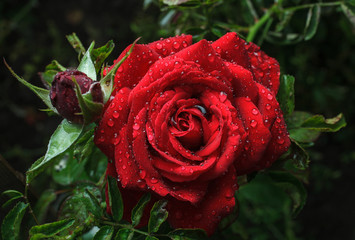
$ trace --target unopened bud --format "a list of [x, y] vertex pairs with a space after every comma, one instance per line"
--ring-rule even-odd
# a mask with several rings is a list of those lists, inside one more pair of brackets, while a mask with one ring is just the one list
[[92, 94], [92, 99], [94, 102], [103, 103], [103, 95], [99, 83], [95, 82], [84, 73], [77, 70], [68, 70], [66, 71], [57, 73], [54, 78], [51, 89], [50, 94], [50, 98], [53, 105], [57, 110], [59, 114], [71, 122], [76, 123], [82, 124], [84, 121], [84, 119], [75, 90], [75, 84], [73, 81], [74, 77], [79, 86], [82, 94], [88, 93], [89, 89]]

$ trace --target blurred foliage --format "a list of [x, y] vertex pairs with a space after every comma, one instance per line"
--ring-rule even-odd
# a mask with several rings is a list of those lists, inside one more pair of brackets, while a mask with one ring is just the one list
[[[328, 119], [343, 111], [348, 123], [347, 129], [334, 134], [326, 134], [320, 138], [310, 150], [312, 144], [292, 145], [296, 149], [306, 148], [310, 156], [312, 168], [305, 170], [296, 169], [286, 158], [281, 167], [291, 173], [298, 180], [281, 178], [271, 172], [250, 176], [249, 183], [241, 186], [237, 194], [239, 219], [235, 222], [227, 218], [221, 225], [224, 231], [216, 234], [215, 239], [230, 239], [231, 235], [238, 239], [350, 239], [355, 235], [353, 224], [355, 194], [351, 183], [355, 181], [355, 152], [353, 148], [355, 132], [355, 109], [352, 105], [355, 101], [355, 80], [354, 76], [355, 56], [355, 33], [354, 0], [320, 2], [309, 0], [189, 0], [149, 0], [119, 1], [109, 0], [102, 4], [85, 1], [48, 1], [40, 0], [18, 1], [2, 0], [0, 4], [0, 53], [21, 76], [38, 87], [41, 81], [36, 71], [42, 71], [55, 57], [64, 67], [78, 66], [75, 54], [63, 36], [76, 32], [86, 49], [93, 39], [102, 47], [110, 38], [117, 44], [109, 58], [110, 63], [135, 37], [142, 36], [142, 42], [150, 42], [160, 38], [182, 33], [192, 33], [195, 40], [203, 38], [213, 40], [228, 31], [236, 31], [242, 36], [260, 45], [265, 52], [280, 62], [282, 73], [293, 75], [295, 79], [294, 91], [296, 110], [324, 114]], [[95, 199], [102, 200], [102, 194], [96, 187], [101, 184], [106, 162], [105, 157], [85, 139], [81, 143], [71, 147], [69, 153], [60, 156], [50, 168], [36, 179], [29, 190], [38, 198], [38, 205], [33, 207], [40, 223], [57, 220], [55, 214], [58, 210], [66, 219], [47, 227], [33, 229], [31, 235], [40, 233], [46, 237], [58, 234], [51, 229], [60, 229], [63, 233], [74, 226], [80, 234], [86, 232], [82, 239], [90, 239], [95, 235], [105, 236], [112, 235], [112, 228], [96, 228], [91, 214], [83, 215], [81, 224], [70, 220], [74, 212], [87, 209], [99, 216], [104, 206], [98, 206]], [[1, 64], [0, 100], [1, 116], [1, 127], [0, 152], [15, 169], [24, 173], [34, 161], [43, 154], [51, 134], [59, 123], [59, 118], [48, 118], [47, 114], [38, 110], [37, 106], [45, 107], [32, 93], [15, 81]], [[13, 205], [24, 196], [20, 193], [13, 192], [2, 197], [1, 201], [14, 199], [8, 203], [14, 209], [6, 224], [14, 224], [19, 222], [28, 205], [21, 202]], [[284, 190], [300, 186], [296, 181], [308, 183], [308, 199], [303, 210], [297, 218], [293, 218], [294, 210], [303, 204], [301, 196], [290, 195]], [[94, 158], [100, 161], [78, 161], [80, 153], [87, 154], [84, 159]], [[123, 229], [117, 235], [129, 236], [131, 228]], [[11, 188], [5, 182], [0, 191]], [[87, 187], [78, 189], [77, 181]], [[69, 166], [76, 160], [78, 164], [73, 168]], [[85, 153], [89, 147], [94, 150]]]

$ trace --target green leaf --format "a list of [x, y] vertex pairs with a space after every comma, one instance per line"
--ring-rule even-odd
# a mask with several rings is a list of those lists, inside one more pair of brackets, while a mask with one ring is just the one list
[[176, 229], [168, 233], [168, 236], [173, 240], [197, 240], [202, 239], [200, 240], [207, 239], [207, 236], [205, 231], [201, 229]]
[[82, 72], [84, 73], [90, 78], [95, 81], [97, 80], [95, 66], [91, 58], [91, 52], [95, 44], [95, 42], [92, 42], [82, 59], [77, 69], [77, 70]]
[[81, 92], [80, 87], [75, 78], [73, 76], [73, 81], [75, 85], [75, 90], [78, 100], [84, 119], [85, 124], [88, 124], [94, 121], [101, 113], [103, 108], [103, 104], [101, 103], [96, 102], [92, 101], [92, 97], [91, 92], [88, 92], [83, 95]]
[[280, 104], [280, 106], [285, 116], [286, 117], [291, 114], [294, 110], [295, 105], [294, 92], [294, 84], [295, 80], [293, 76], [287, 75], [283, 75], [280, 80], [280, 84], [279, 91], [277, 97]]
[[50, 204], [56, 199], [56, 194], [53, 189], [48, 189], [42, 193], [40, 197], [37, 201], [35, 206], [33, 210], [35, 215], [37, 218], [38, 222], [42, 223], [44, 220], [46, 216], [46, 214]]
[[1, 193], [1, 195], [4, 195], [9, 197], [10, 198], [16, 197], [20, 196], [18, 197], [23, 197], [23, 194], [20, 192], [16, 190], [7, 190]]
[[113, 218], [115, 222], [118, 222], [122, 219], [123, 215], [123, 208], [124, 210], [123, 202], [121, 194], [117, 185], [117, 180], [114, 178], [110, 176], [108, 176], [108, 186], [109, 204], [111, 208]]
[[315, 115], [305, 120], [301, 126], [302, 127], [306, 128], [323, 132], [335, 132], [346, 126], [346, 122], [344, 117], [342, 113], [341, 113], [336, 116], [337, 117], [326, 119], [321, 115]]
[[48, 239], [49, 237], [53, 237], [57, 234], [67, 229], [73, 225], [75, 221], [74, 219], [66, 219], [58, 221], [41, 225], [37, 225], [32, 227], [29, 232], [31, 240], [44, 239]]
[[91, 56], [95, 65], [96, 73], [98, 73], [101, 68], [101, 67], [105, 60], [110, 54], [114, 48], [115, 45], [111, 39], [110, 41], [106, 43], [107, 44], [99, 48], [93, 49], [91, 52]]
[[291, 138], [291, 153], [290, 158], [291, 158], [293, 163], [296, 168], [303, 170], [308, 168], [310, 160], [309, 156], [306, 150], [298, 143]]
[[309, 10], [308, 14], [304, 31], [304, 38], [306, 41], [311, 39], [316, 33], [319, 22], [321, 12], [321, 8], [320, 5], [317, 4], [317, 5], [309, 9]]
[[160, 240], [156, 237], [148, 235], [145, 239], [146, 240]]
[[355, 11], [353, 10], [355, 5], [355, 1], [351, 0], [353, 1], [347, 1], [353, 6], [348, 6], [344, 4], [341, 4], [341, 8], [344, 14], [348, 19], [351, 24], [352, 24], [353, 28], [355, 27]]
[[72, 33], [71, 35], [66, 35], [67, 39], [71, 45], [76, 51], [79, 55], [79, 60], [85, 53], [85, 49], [80, 40], [77, 36], [76, 33]]
[[112, 226], [104, 226], [100, 228], [100, 229], [95, 235], [93, 239], [94, 240], [110, 240], [112, 238], [114, 230], [114, 227]]
[[153, 206], [150, 212], [150, 216], [148, 224], [148, 232], [151, 233], [157, 232], [162, 223], [167, 219], [168, 215], [168, 213], [165, 207], [167, 204], [167, 200], [163, 199], [158, 201], [153, 205]]
[[46, 166], [56, 157], [60, 154], [64, 152], [77, 140], [81, 133], [83, 129], [83, 125], [72, 124], [65, 119], [64, 119], [58, 127], [51, 137], [49, 142], [47, 151], [44, 157], [37, 160], [30, 168], [27, 172], [26, 177], [26, 183], [30, 183], [39, 173], [43, 171]]
[[144, 195], [143, 195], [137, 204], [132, 210], [131, 217], [132, 222], [132, 226], [137, 226], [139, 223], [143, 214], [145, 207], [149, 201], [150, 201], [151, 197], [149, 193], [148, 193]]
[[123, 228], [124, 229], [119, 229], [119, 230], [116, 235], [114, 239], [117, 240], [131, 240], [133, 238], [134, 232], [132, 230]]
[[104, 103], [103, 101], [104, 105], [109, 99], [113, 90], [113, 83], [114, 77], [117, 71], [117, 70], [128, 57], [131, 53], [132, 52], [135, 45], [138, 41], [141, 38], [139, 38], [135, 40], [131, 46], [131, 47], [124, 57], [109, 71], [105, 77], [100, 80], [100, 84], [102, 89], [104, 93]]
[[49, 94], [49, 90], [42, 88], [36, 86], [31, 84], [22, 78], [17, 75], [6, 62], [4, 59], [4, 63], [13, 76], [21, 83], [23, 84], [36, 94], [48, 107], [50, 109], [54, 112], [58, 114], [57, 110], [54, 108], [51, 102]]
[[10, 240], [14, 240], [19, 239], [19, 234], [20, 230], [21, 222], [26, 210], [29, 205], [22, 202], [18, 202], [16, 206], [7, 214], [2, 223], [1, 230], [2, 235], [2, 239]]
[[289, 196], [292, 199], [293, 203], [293, 216], [297, 216], [297, 215], [302, 209], [306, 202], [307, 196], [307, 192], [304, 186], [297, 178], [290, 174], [285, 172], [277, 171], [271, 171], [270, 170], [269, 175], [277, 185], [283, 189]]

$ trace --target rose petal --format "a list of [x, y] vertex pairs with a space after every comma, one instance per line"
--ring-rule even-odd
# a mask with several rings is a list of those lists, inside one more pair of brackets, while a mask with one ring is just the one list
[[244, 126], [248, 135], [245, 141], [244, 147], [244, 151], [235, 163], [237, 173], [240, 175], [248, 173], [256, 169], [259, 163], [261, 158], [264, 154], [265, 149], [266, 149], [271, 138], [271, 134], [268, 128], [264, 124], [263, 118], [256, 107], [253, 102], [246, 98], [241, 97], [236, 99], [236, 106], [243, 121]]
[[221, 219], [225, 216], [231, 213], [235, 205], [234, 192], [237, 188], [234, 166], [231, 166], [227, 174], [213, 181], [208, 188], [208, 192], [201, 202], [195, 205], [191, 205], [190, 203], [172, 199], [168, 202], [167, 209], [169, 213], [168, 220], [172, 227], [177, 228], [201, 228], [205, 230], [209, 236], [213, 234]]
[[191, 45], [192, 43], [192, 37], [191, 35], [187, 35], [181, 34], [183, 35], [168, 38], [153, 42], [146, 45], [153, 49], [160, 55], [164, 57], [168, 56], [177, 52]]
[[[145, 75], [152, 64], [159, 59], [159, 55], [154, 51], [147, 46], [140, 44], [136, 44], [133, 50], [129, 56], [122, 64], [118, 69], [115, 75], [114, 82], [115, 87], [113, 91], [112, 96], [114, 96], [119, 89], [125, 87], [131, 88], [137, 84], [144, 75]], [[113, 66], [110, 67], [106, 72], [110, 71], [114, 66], [117, 63], [123, 58], [130, 49], [131, 45], [122, 52], [118, 59], [115, 60]]]
[[107, 155], [109, 159], [114, 159], [114, 149], [115, 145], [119, 144], [121, 140], [119, 135], [119, 131], [122, 126], [127, 123], [127, 119], [129, 111], [127, 104], [128, 97], [130, 89], [126, 88], [120, 89], [120, 90], [112, 101], [108, 103], [98, 127], [95, 132], [94, 140], [95, 144], [99, 147], [102, 152]]

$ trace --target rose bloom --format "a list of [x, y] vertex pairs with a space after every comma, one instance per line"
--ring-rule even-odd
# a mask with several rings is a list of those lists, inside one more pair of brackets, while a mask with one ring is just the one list
[[[118, 68], [114, 81], [115, 87], [95, 134], [95, 143], [109, 158], [107, 174], [118, 179], [125, 206], [124, 218], [129, 219], [131, 209], [145, 192], [150, 191], [154, 199], [165, 198], [169, 200], [166, 207], [169, 212], [168, 222], [175, 228], [202, 228], [211, 236], [221, 219], [232, 212], [235, 205], [234, 194], [238, 187], [237, 176], [267, 168], [288, 149], [290, 142], [281, 110], [276, 99], [279, 83], [279, 65], [276, 60], [268, 56], [253, 43], [247, 43], [235, 33], [229, 33], [214, 42], [202, 40], [192, 45], [192, 36], [184, 35], [160, 40], [146, 45], [137, 43], [128, 59]], [[131, 47], [127, 48], [115, 62], [119, 61]]]

